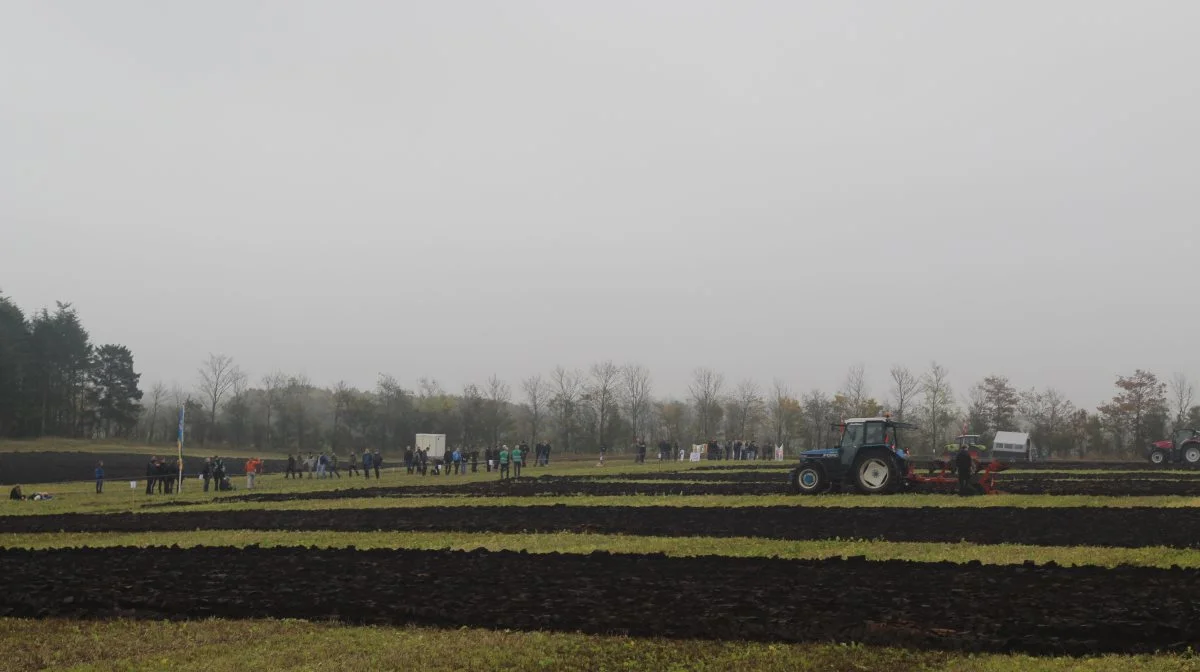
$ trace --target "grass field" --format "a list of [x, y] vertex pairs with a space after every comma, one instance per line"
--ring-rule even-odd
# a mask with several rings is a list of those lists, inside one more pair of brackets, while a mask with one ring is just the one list
[[[538, 669], [543, 670], [1073, 670], [1200, 670], [1200, 660], [1187, 650], [1155, 654], [1070, 657], [988, 654], [847, 643], [774, 643], [470, 628], [435, 628], [412, 625], [378, 626], [286, 620], [199, 620], [193, 621], [36, 619], [0, 618], [0, 670], [55, 669], [90, 670], [444, 670]], [[464, 476], [410, 476], [392, 468], [380, 480], [356, 478], [290, 480], [271, 473], [259, 479], [257, 493], [352, 491], [345, 498], [264, 502], [227, 501], [246, 492], [202, 493], [197, 482], [189, 480], [182, 495], [146, 496], [142, 480], [132, 492], [127, 481], [109, 482], [98, 496], [91, 481], [24, 485], [25, 492], [48, 491], [56, 497], [49, 501], [0, 503], [0, 547], [32, 549], [140, 546], [295, 548], [301, 559], [306, 548], [507, 550], [584, 555], [595, 552], [695, 557], [812, 559], [861, 556], [868, 562], [888, 560], [1019, 565], [1029, 563], [1103, 568], [1130, 567], [1200, 569], [1200, 550], [1162, 547], [1136, 548], [999, 544], [889, 542], [866, 539], [794, 541], [754, 537], [669, 537], [568, 533], [384, 532], [201, 530], [178, 532], [17, 534], [4, 531], [4, 516], [62, 513], [112, 513], [134, 511], [149, 515], [172, 511], [341, 510], [438, 506], [644, 506], [733, 507], [790, 506], [803, 515], [836, 516], [837, 509], [870, 507], [895, 511], [900, 516], [917, 507], [1199, 507], [1200, 496], [1105, 497], [1025, 495], [964, 498], [936, 495], [791, 497], [787, 495], [601, 496], [468, 497], [460, 496], [358, 497], [354, 489], [476, 483], [498, 478], [482, 471]], [[530, 476], [622, 474], [615, 482], [639, 483], [643, 474], [695, 468], [695, 464], [612, 462], [602, 469], [588, 458], [525, 471]], [[24, 445], [0, 444], [0, 450], [80, 450], [73, 442]], [[129, 446], [111, 445], [97, 451], [134, 452]], [[1062, 472], [1064, 478], [1091, 471]]]
[[530, 670], [595, 672], [640, 670], [655, 671], [692, 671], [837, 672], [863, 670], [903, 672], [1183, 672], [1196, 670], [1200, 659], [1189, 654], [1076, 658], [1042, 658], [1018, 655], [977, 655], [836, 644], [780, 644], [637, 638], [554, 633], [408, 627], [346, 626], [283, 620], [237, 621], [212, 620], [180, 623], [133, 621], [92, 622], [6, 619], [0, 622], [0, 670], [15, 672], [48, 668], [78, 671], [132, 671], [241, 672], [253, 670], [364, 672], [368, 670], [424, 670], [437, 671]]

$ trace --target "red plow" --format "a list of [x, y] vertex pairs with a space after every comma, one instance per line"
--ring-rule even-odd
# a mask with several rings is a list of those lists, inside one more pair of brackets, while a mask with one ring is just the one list
[[[925, 473], [920, 473], [915, 464], [909, 463], [906, 479], [912, 491], [923, 492], [956, 492], [959, 486], [958, 476], [955, 472], [953, 456], [934, 461]], [[972, 453], [973, 469], [969, 484], [972, 494], [1003, 494], [996, 488], [995, 475], [1009, 468], [1006, 464], [996, 461], [981, 464], [976, 453]]]

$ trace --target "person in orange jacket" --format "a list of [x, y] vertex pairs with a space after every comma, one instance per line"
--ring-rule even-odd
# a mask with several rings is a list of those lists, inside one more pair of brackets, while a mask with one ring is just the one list
[[260, 461], [255, 456], [246, 461], [245, 469], [247, 482], [247, 489], [250, 490], [254, 489], [255, 477], [259, 470]]

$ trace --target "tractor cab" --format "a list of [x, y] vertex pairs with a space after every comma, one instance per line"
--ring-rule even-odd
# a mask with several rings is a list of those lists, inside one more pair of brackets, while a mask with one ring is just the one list
[[908, 453], [902, 448], [899, 434], [901, 429], [916, 429], [915, 425], [895, 421], [886, 417], [850, 419], [833, 425], [833, 429], [839, 432], [838, 445], [832, 448], [801, 452], [801, 465], [792, 472], [792, 489], [804, 494], [813, 494], [848, 484], [865, 493], [880, 493], [893, 492], [901, 487], [907, 468]]

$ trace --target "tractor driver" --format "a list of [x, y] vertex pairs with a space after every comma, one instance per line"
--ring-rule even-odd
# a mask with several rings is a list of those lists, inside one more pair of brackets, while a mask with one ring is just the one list
[[960, 495], [965, 495], [969, 494], [970, 479], [973, 468], [973, 459], [967, 446], [964, 442], [960, 447], [958, 453], [955, 458], [955, 466], [957, 474]]

